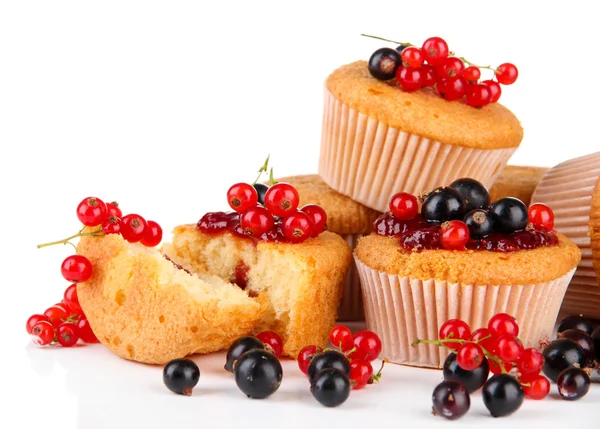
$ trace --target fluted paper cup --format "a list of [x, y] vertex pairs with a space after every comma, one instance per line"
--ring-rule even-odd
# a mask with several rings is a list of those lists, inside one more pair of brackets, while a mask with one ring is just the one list
[[[344, 290], [340, 306], [338, 310], [338, 320], [343, 322], [358, 321], [364, 321], [364, 311], [362, 293], [360, 283], [360, 279], [354, 263], [353, 263], [350, 268], [344, 282]], [[359, 238], [361, 238], [363, 234], [355, 234], [351, 235], [340, 235], [345, 239], [352, 249], [355, 248]]]
[[319, 174], [330, 187], [364, 205], [381, 212], [387, 211], [390, 197], [396, 192], [403, 191], [417, 195], [447, 184], [461, 177], [470, 177], [478, 180], [489, 188], [504, 167], [516, 148], [489, 149], [477, 149], [442, 143], [402, 131], [361, 113], [341, 102], [326, 89], [319, 170]]
[[423, 367], [441, 368], [447, 355], [445, 349], [432, 345], [411, 345], [415, 339], [438, 339], [439, 327], [449, 319], [459, 318], [467, 322], [473, 330], [487, 325], [488, 320], [496, 313], [509, 313], [517, 319], [520, 329], [519, 337], [526, 347], [539, 347], [539, 341], [552, 334], [561, 303], [574, 270], [561, 277], [549, 282], [521, 285], [467, 285], [431, 279], [425, 281], [413, 278], [396, 276], [370, 268], [354, 256], [363, 291], [367, 328], [376, 332], [380, 336], [383, 346], [381, 357], [395, 363]]
[[[583, 314], [592, 318], [600, 318], [600, 280], [597, 270], [600, 265], [594, 266], [594, 246], [600, 246], [598, 242], [592, 244], [590, 224], [590, 218], [592, 202], [596, 201], [596, 210], [600, 212], [600, 163], [600, 152], [564, 162], [549, 170], [538, 185], [532, 197], [532, 201], [546, 204], [553, 209], [555, 216], [555, 229], [565, 235], [579, 246], [582, 254], [582, 258], [565, 296], [563, 307], [563, 311], [573, 314]], [[596, 247], [596, 265], [600, 262], [599, 248]], [[600, 213], [596, 213], [596, 217], [600, 217]]]

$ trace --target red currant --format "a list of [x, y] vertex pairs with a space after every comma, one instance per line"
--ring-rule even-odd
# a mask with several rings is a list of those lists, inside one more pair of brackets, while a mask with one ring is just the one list
[[454, 350], [456, 350], [460, 347], [460, 343], [452, 341], [448, 342], [442, 341], [446, 339], [457, 340], [466, 340], [470, 337], [471, 333], [470, 329], [467, 323], [462, 320], [458, 319], [450, 319], [443, 324], [440, 328], [439, 333], [439, 338], [444, 345]]
[[486, 328], [479, 328], [472, 333], [469, 339], [471, 341], [477, 342], [484, 349], [489, 352], [492, 352], [495, 346], [494, 341], [488, 329]]
[[481, 76], [481, 72], [479, 68], [475, 66], [470, 66], [466, 68], [465, 68], [463, 72], [463, 77], [467, 83], [471, 84], [475, 84], [480, 78]]
[[288, 183], [280, 182], [270, 187], [265, 194], [265, 206], [270, 211], [273, 216], [284, 217], [295, 212], [299, 204], [299, 194], [295, 187]]
[[146, 222], [147, 226], [143, 237], [141, 240], [141, 244], [147, 247], [155, 247], [161, 242], [163, 234], [163, 230], [157, 222], [150, 220]]
[[464, 222], [457, 220], [453, 220], [442, 223], [441, 227], [440, 242], [443, 248], [449, 250], [464, 250], [466, 245], [470, 238], [470, 234], [468, 226]]
[[309, 218], [313, 226], [313, 235], [315, 236], [323, 232], [326, 228], [327, 215], [324, 209], [318, 205], [314, 204], [310, 204], [302, 207], [300, 211], [306, 214]]
[[110, 216], [103, 222], [101, 226], [103, 231], [105, 235], [114, 234], [120, 234], [121, 230], [121, 220], [118, 218], [114, 216]]
[[517, 67], [510, 63], [504, 63], [497, 67], [495, 74], [498, 82], [504, 85], [511, 85], [517, 80], [518, 76], [518, 71]]
[[446, 78], [439, 78], [436, 84], [436, 88], [441, 97], [449, 101], [457, 100], [461, 98], [465, 95], [466, 89], [466, 85], [465, 81], [461, 78], [456, 78], [452, 79]]
[[67, 320], [69, 316], [68, 312], [63, 308], [57, 305], [50, 307], [44, 312], [44, 317], [45, 315], [54, 328], [58, 328], [61, 324]]
[[270, 212], [264, 207], [255, 206], [248, 209], [240, 215], [240, 225], [244, 233], [250, 236], [258, 237], [264, 233], [268, 232], [274, 226], [274, 219]]
[[467, 105], [474, 107], [483, 107], [491, 102], [491, 92], [488, 85], [482, 84], [478, 84], [474, 85], [471, 85], [467, 88], [466, 93], [465, 101]]
[[506, 362], [516, 362], [524, 351], [524, 347], [516, 338], [511, 336], [507, 334], [504, 334], [497, 338], [495, 342], [495, 354], [502, 360]]
[[420, 67], [421, 73], [421, 81], [422, 87], [430, 87], [434, 86], [438, 79], [436, 70], [433, 66], [426, 64]]
[[88, 281], [92, 274], [92, 266], [89, 260], [85, 256], [79, 255], [71, 255], [64, 260], [61, 266], [61, 272], [63, 276], [67, 281], [75, 283]]
[[497, 103], [500, 98], [502, 92], [501, 87], [498, 83], [492, 80], [486, 80], [482, 82], [482, 84], [487, 85], [490, 91], [490, 103]]
[[79, 338], [76, 324], [69, 322], [67, 322], [60, 325], [57, 330], [57, 339], [58, 343], [64, 347], [70, 347], [76, 344]]
[[471, 342], [467, 342], [462, 344], [461, 344], [457, 351], [457, 362], [460, 367], [465, 370], [470, 371], [479, 368], [483, 362], [485, 356], [481, 346], [475, 343]]
[[283, 347], [283, 342], [281, 338], [277, 333], [270, 331], [264, 331], [255, 336], [262, 342], [268, 350], [269, 346], [274, 354], [277, 358], [280, 358], [282, 353]]
[[38, 314], [33, 314], [35, 315], [30, 316], [26, 323], [26, 330], [28, 334], [31, 334], [33, 328], [37, 322], [41, 321], [45, 321], [49, 322], [49, 320], [47, 316]]
[[448, 78], [452, 79], [462, 77], [464, 69], [464, 65], [463, 61], [456, 57], [449, 57], [445, 58], [437, 68], [438, 76], [440, 78]]
[[99, 342], [96, 336], [93, 332], [90, 325], [88, 320], [85, 317], [79, 320], [77, 325], [80, 338], [86, 343], [97, 343]]
[[44, 346], [49, 344], [53, 342], [54, 338], [55, 332], [54, 328], [50, 322], [42, 320], [40, 320], [33, 326], [31, 331], [32, 339], [34, 343], [40, 346]]
[[342, 352], [347, 352], [351, 350], [354, 346], [354, 338], [352, 333], [350, 329], [343, 325], [336, 325], [331, 331], [329, 336], [329, 340], [333, 346], [338, 348], [342, 350]]
[[142, 216], [135, 214], [128, 214], [122, 218], [121, 223], [121, 234], [125, 240], [131, 243], [135, 243], [141, 241], [145, 234], [147, 228], [147, 224], [145, 220]]
[[549, 230], [552, 230], [554, 226], [554, 213], [552, 209], [548, 206], [541, 203], [531, 204], [528, 211], [529, 221], [535, 225], [541, 226]]
[[63, 301], [67, 309], [71, 314], [75, 314], [80, 315], [82, 314], [82, 309], [80, 305], [78, 300], [77, 289], [77, 284], [71, 284], [65, 291]]
[[378, 335], [372, 331], [366, 330], [360, 330], [354, 336], [354, 343], [355, 351], [349, 356], [353, 360], [364, 360], [370, 362], [377, 359], [382, 349], [382, 344]]
[[117, 202], [112, 202], [110, 203], [106, 203], [107, 215], [106, 213], [107, 218], [113, 216], [120, 219], [123, 216], [122, 211], [119, 207]]
[[522, 386], [524, 392], [527, 397], [536, 400], [540, 400], [545, 398], [549, 394], [550, 390], [550, 382], [545, 376], [539, 375], [529, 381], [528, 381], [527, 385]]
[[404, 67], [399, 67], [396, 73], [396, 79], [402, 89], [406, 92], [413, 92], [417, 90], [422, 88], [422, 77], [421, 70], [419, 69]]
[[510, 371], [512, 367], [512, 364], [507, 362], [502, 362], [502, 363], [501, 367], [496, 361], [492, 359], [488, 359], [489, 367], [491, 372], [495, 375], [501, 374], [502, 373], [506, 373]]
[[308, 368], [310, 364], [312, 358], [317, 354], [321, 353], [324, 350], [320, 347], [312, 345], [303, 347], [299, 353], [297, 360], [300, 370], [306, 375], [308, 375]]
[[445, 40], [439, 37], [430, 37], [423, 43], [422, 50], [425, 61], [430, 64], [434, 66], [439, 65], [444, 59], [448, 57], [449, 51], [448, 45]]
[[389, 205], [390, 209], [395, 217], [401, 220], [408, 220], [412, 219], [418, 215], [419, 211], [418, 200], [414, 195], [405, 192], [401, 192], [392, 196]]
[[287, 240], [293, 243], [300, 243], [313, 236], [313, 225], [308, 215], [302, 212], [295, 212], [284, 219], [281, 226], [282, 233]]
[[534, 348], [526, 348], [521, 354], [517, 362], [517, 368], [519, 372], [519, 378], [522, 380], [529, 380], [533, 377], [537, 376], [541, 371], [544, 363], [544, 359], [542, 353], [538, 350]]
[[88, 197], [80, 202], [77, 208], [77, 216], [83, 225], [92, 227], [100, 225], [105, 219], [107, 215], [107, 209], [105, 203], [97, 197]]
[[518, 336], [519, 330], [518, 324], [515, 318], [508, 314], [504, 313], [500, 313], [495, 315], [489, 320], [488, 325], [488, 329], [492, 336], [496, 338], [500, 337], [502, 335], [507, 334], [513, 338]]
[[227, 197], [229, 205], [233, 210], [239, 213], [242, 213], [249, 208], [257, 205], [258, 201], [258, 194], [254, 186], [246, 183], [238, 183], [231, 186], [227, 192]]
[[371, 363], [367, 361], [358, 359], [353, 359], [350, 365], [350, 378], [353, 390], [358, 390], [364, 388], [370, 381], [372, 377], [373, 373], [373, 369]]
[[424, 57], [422, 51], [416, 47], [412, 46], [406, 48], [402, 51], [401, 58], [402, 62], [405, 67], [417, 68], [421, 66], [424, 61]]

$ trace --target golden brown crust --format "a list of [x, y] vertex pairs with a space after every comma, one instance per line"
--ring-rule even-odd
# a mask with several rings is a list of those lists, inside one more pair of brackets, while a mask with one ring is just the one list
[[596, 272], [596, 279], [600, 287], [600, 177], [599, 177], [593, 190], [590, 211], [590, 216], [589, 231], [591, 242], [593, 265]]
[[360, 239], [355, 251], [358, 258], [369, 267], [394, 275], [411, 277], [423, 280], [433, 279], [468, 285], [489, 285], [534, 284], [553, 280], [564, 275], [576, 267], [580, 260], [581, 255], [578, 247], [559, 232], [559, 243], [555, 246], [519, 251], [512, 253], [501, 253], [486, 251], [461, 251], [433, 250], [417, 252], [409, 252], [399, 246], [397, 239], [372, 234]]
[[79, 301], [98, 340], [116, 354], [127, 359], [153, 364], [163, 364], [174, 358], [180, 358], [193, 353], [208, 353], [226, 348], [238, 337], [249, 334], [257, 324], [264, 310], [258, 302], [249, 298], [241, 303], [229, 305], [215, 298], [197, 301], [179, 284], [160, 284], [161, 258], [146, 251], [136, 251], [117, 234], [104, 237], [82, 237], [77, 250], [89, 259], [93, 267], [93, 276], [86, 282], [78, 284], [77, 288]]
[[503, 170], [492, 186], [489, 191], [491, 201], [495, 201], [501, 198], [508, 197], [514, 197], [519, 199], [529, 206], [532, 196], [538, 184], [544, 175], [549, 169], [545, 167], [519, 166], [508, 165]]
[[343, 235], [352, 234], [367, 234], [371, 232], [373, 223], [380, 213], [365, 206], [355, 201], [348, 197], [337, 192], [331, 188], [317, 175], [303, 175], [299, 176], [284, 177], [276, 180], [279, 182], [286, 182], [295, 186], [299, 193], [300, 197], [300, 206], [308, 204], [318, 204], [326, 211], [328, 220], [327, 219], [328, 230], [337, 234]]
[[356, 110], [391, 126], [407, 132], [444, 143], [466, 147], [484, 149], [510, 148], [519, 146], [523, 137], [523, 130], [521, 124], [512, 112], [496, 102], [480, 109], [473, 108], [460, 101], [448, 102], [428, 89], [407, 93], [388, 83], [377, 80], [369, 74], [366, 61], [358, 61], [341, 67], [333, 72], [326, 81], [326, 86], [331, 93], [341, 101]]

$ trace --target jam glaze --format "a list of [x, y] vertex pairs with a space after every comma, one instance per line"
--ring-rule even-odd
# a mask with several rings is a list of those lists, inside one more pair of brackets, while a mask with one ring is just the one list
[[[390, 211], [381, 215], [374, 223], [374, 232], [379, 235], [398, 238], [400, 245], [406, 250], [434, 250], [443, 249], [440, 240], [442, 222], [430, 222], [419, 215], [412, 220], [404, 221], [397, 219]], [[466, 245], [466, 249], [473, 250], [486, 250], [504, 253], [508, 253], [523, 250], [529, 250], [545, 246], [550, 246], [558, 244], [558, 237], [555, 232], [541, 227], [531, 225], [524, 230], [509, 234], [503, 234], [495, 232], [481, 239], [470, 239]]]

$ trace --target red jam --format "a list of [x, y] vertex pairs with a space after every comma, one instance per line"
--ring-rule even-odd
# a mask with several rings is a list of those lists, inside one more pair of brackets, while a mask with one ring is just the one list
[[248, 282], [248, 276], [249, 266], [244, 263], [240, 261], [236, 267], [234, 271], [234, 277], [232, 280], [232, 282], [239, 286], [242, 290], [246, 289]]
[[182, 270], [191, 275], [191, 274], [188, 270], [183, 268], [180, 264], [177, 264], [165, 254], [161, 255], [167, 260], [173, 264], [178, 270]]
[[227, 231], [236, 236], [255, 240], [256, 241], [279, 242], [289, 242], [283, 235], [281, 231], [281, 219], [276, 218], [273, 228], [268, 232], [258, 237], [252, 237], [244, 233], [240, 225], [239, 219], [240, 215], [236, 212], [211, 212], [204, 215], [197, 224], [197, 229], [204, 233], [211, 234], [219, 234]]
[[[408, 221], [402, 221], [396, 218], [392, 213], [388, 212], [381, 215], [374, 223], [375, 232], [379, 235], [398, 238], [401, 246], [407, 250], [431, 250], [442, 249], [440, 241], [441, 223], [429, 222], [420, 216]], [[555, 232], [546, 229], [542, 227], [536, 227], [531, 229], [520, 231], [510, 234], [493, 233], [481, 239], [470, 239], [466, 246], [467, 249], [478, 250], [486, 250], [504, 253], [514, 252], [520, 250], [531, 250], [539, 247], [555, 245], [559, 242]]]

